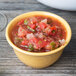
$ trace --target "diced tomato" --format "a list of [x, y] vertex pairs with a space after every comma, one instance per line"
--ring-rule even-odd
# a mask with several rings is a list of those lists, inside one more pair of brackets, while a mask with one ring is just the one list
[[36, 45], [36, 49], [40, 49], [44, 47], [45, 47], [46, 43], [47, 42], [41, 39], [39, 39], [37, 44], [34, 45]]
[[50, 35], [55, 35], [57, 30], [55, 26], [53, 26], [52, 28], [51, 26], [51, 31]]
[[24, 23], [24, 19], [23, 19], [19, 21], [18, 24], [18, 25], [22, 25]]
[[45, 47], [47, 43], [46, 41], [42, 40], [42, 47]]
[[35, 38], [34, 38], [30, 40], [31, 44], [33, 44], [35, 49], [39, 49], [43, 47], [45, 47], [46, 43], [47, 42], [41, 39]]
[[30, 18], [31, 24], [33, 24], [37, 23], [37, 19], [35, 17], [31, 17], [33, 18]]
[[57, 30], [55, 26], [51, 27], [49, 25], [44, 31], [46, 34], [51, 35], [55, 35]]
[[51, 31], [51, 27], [49, 25], [45, 30], [44, 28], [44, 32], [49, 35], [50, 35]]
[[24, 45], [28, 44], [28, 40], [26, 39], [24, 40], [23, 40], [21, 44]]
[[30, 24], [32, 25], [28, 25], [33, 29], [37, 28], [36, 27], [36, 25], [34, 24]]
[[27, 31], [25, 30], [20, 26], [18, 30], [18, 36], [21, 37], [25, 36], [27, 33]]
[[41, 29], [43, 30], [44, 29], [47, 27], [47, 24], [43, 22], [40, 22], [39, 24]]
[[51, 26], [51, 30], [56, 30], [56, 27], [54, 25], [52, 28]]
[[48, 42], [47, 45], [46, 44], [45, 49], [50, 50], [52, 49], [52, 47]]
[[32, 44], [37, 43], [38, 43], [38, 42], [37, 38], [33, 37], [35, 38], [30, 39], [30, 41]]

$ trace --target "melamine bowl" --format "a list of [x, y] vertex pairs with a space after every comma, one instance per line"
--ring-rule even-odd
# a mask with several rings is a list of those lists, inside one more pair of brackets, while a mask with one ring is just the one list
[[[47, 67], [51, 65], [57, 61], [61, 55], [63, 51], [63, 50], [67, 45], [70, 41], [71, 37], [71, 29], [69, 25], [64, 19], [57, 15], [49, 12], [41, 11], [32, 11], [34, 12], [30, 12], [22, 14], [16, 17], [11, 21], [9, 23], [7, 26], [6, 31], [6, 38], [8, 42], [12, 47], [18, 58], [25, 64], [34, 68], [42, 68]], [[34, 16], [35, 15], [42, 15], [56, 18], [63, 24], [66, 29], [67, 33], [66, 38], [66, 43], [62, 46], [56, 49], [49, 52], [40, 53], [36, 53], [25, 51], [21, 49], [14, 45], [11, 39], [11, 31], [12, 29], [17, 23], [18, 22], [22, 19], [26, 17]]]

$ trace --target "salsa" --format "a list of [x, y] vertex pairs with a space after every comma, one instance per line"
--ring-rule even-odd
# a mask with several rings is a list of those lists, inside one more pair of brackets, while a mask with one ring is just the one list
[[35, 52], [46, 52], [51, 51], [58, 48], [63, 45], [64, 45], [66, 37], [66, 30], [62, 24], [61, 22], [60, 22], [56, 19], [51, 17], [41, 16], [32, 16], [27, 18], [26, 18], [19, 21], [15, 26], [12, 31], [12, 40], [15, 45], [20, 48], [26, 51]]

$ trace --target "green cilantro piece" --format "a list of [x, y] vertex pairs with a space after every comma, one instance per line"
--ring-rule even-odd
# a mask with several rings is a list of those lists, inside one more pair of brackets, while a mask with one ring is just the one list
[[26, 49], [27, 48], [29, 47], [25, 45]]
[[55, 42], [51, 42], [50, 44], [52, 47], [52, 49], [55, 49], [56, 43]]
[[27, 26], [28, 29], [31, 29], [29, 28], [31, 27]]
[[27, 25], [28, 23], [27, 19], [26, 21], [25, 19], [24, 24]]
[[15, 34], [18, 35], [18, 33]]
[[53, 30], [52, 33], [55, 33], [55, 30]]
[[40, 39], [38, 43], [41, 44], [42, 42]]
[[29, 52], [30, 51], [34, 50], [33, 45], [31, 43], [28, 48], [29, 48]]
[[26, 27], [33, 32], [34, 32], [36, 31], [29, 26]]

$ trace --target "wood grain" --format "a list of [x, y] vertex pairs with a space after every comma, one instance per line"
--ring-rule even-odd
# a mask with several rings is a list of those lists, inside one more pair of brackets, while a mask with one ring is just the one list
[[1, 76], [11, 76], [9, 75], [14, 76], [18, 76], [16, 75], [21, 76], [48, 76], [46, 75], [51, 76], [76, 76], [74, 75], [62, 74], [1, 74]]
[[9, 45], [6, 40], [5, 35], [5, 27], [0, 33], [0, 76], [76, 76], [76, 12], [64, 11], [51, 8], [40, 3], [35, 0], [0, 0], [0, 12], [1, 12], [6, 15], [7, 19], [8, 19], [8, 22], [12, 20], [15, 17], [23, 13], [33, 11], [46, 11], [54, 13], [64, 18], [70, 25], [72, 30], [72, 35], [73, 33], [72, 38], [70, 44], [65, 48], [63, 53], [61, 57], [56, 63], [51, 66], [44, 69], [34, 69], [23, 64], [16, 56], [13, 50]]

